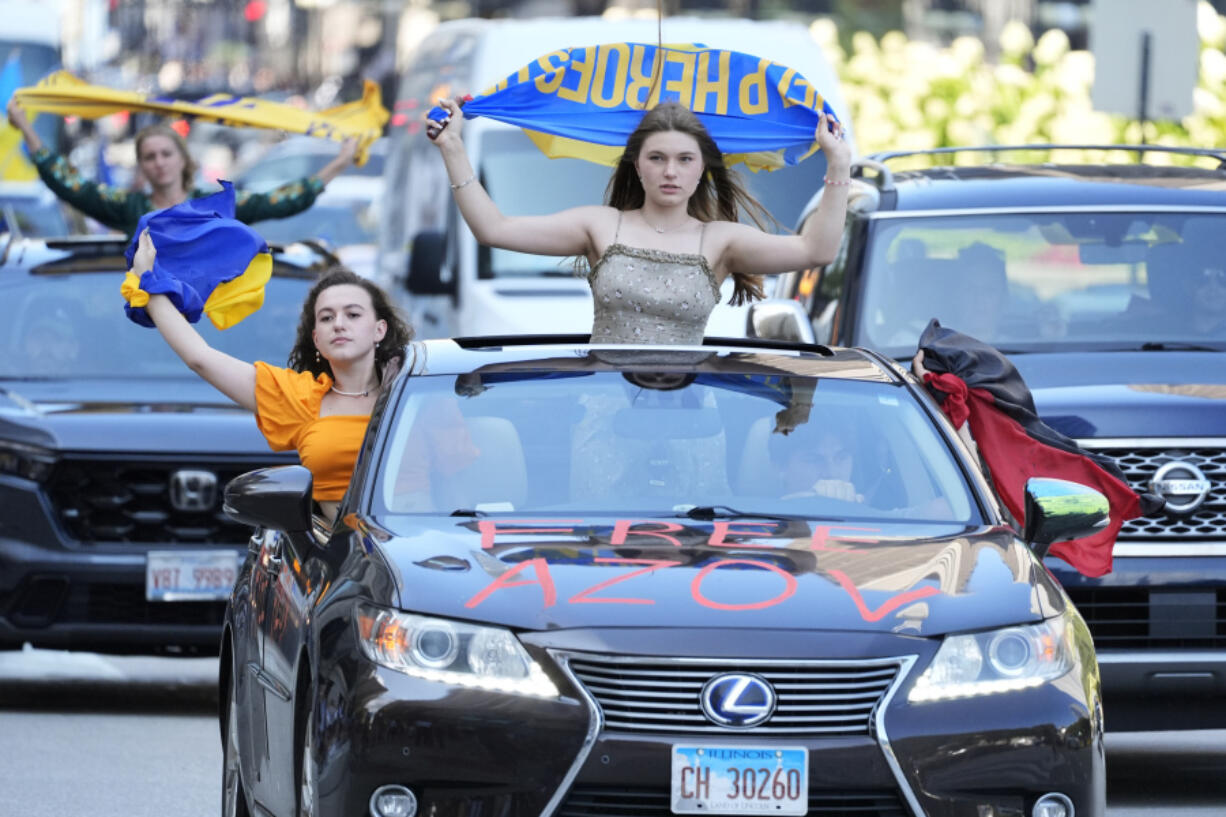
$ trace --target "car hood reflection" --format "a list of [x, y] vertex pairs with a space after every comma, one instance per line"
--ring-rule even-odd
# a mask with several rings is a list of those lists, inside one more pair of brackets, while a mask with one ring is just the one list
[[947, 524], [900, 524], [875, 522], [721, 521], [549, 518], [536, 515], [522, 518], [447, 519], [398, 516], [385, 522], [383, 549], [398, 580], [404, 610], [534, 630], [583, 627], [769, 627], [782, 629], [882, 632], [927, 636], [1036, 621], [1063, 609], [1059, 588], [1012, 532], [1003, 528], [974, 530]]

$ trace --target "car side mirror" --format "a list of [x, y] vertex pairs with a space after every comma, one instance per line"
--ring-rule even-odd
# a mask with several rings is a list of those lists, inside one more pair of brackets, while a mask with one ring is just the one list
[[804, 343], [816, 343], [812, 325], [800, 302], [788, 299], [771, 299], [751, 304], [748, 314], [746, 332], [748, 337]]
[[1072, 540], [1095, 534], [1107, 526], [1110, 520], [1110, 507], [1107, 498], [1098, 491], [1075, 482], [1052, 478], [1030, 478], [1025, 485], [1025, 519], [1023, 537], [1038, 556], [1043, 557], [1052, 543]]
[[242, 524], [291, 532], [310, 531], [312, 527], [312, 499], [313, 479], [310, 471], [301, 465], [292, 465], [261, 469], [245, 473], [231, 480], [224, 490], [223, 510], [231, 519]]
[[423, 231], [415, 235], [412, 241], [406, 287], [412, 293], [418, 295], [455, 295], [457, 282], [453, 279], [444, 281], [442, 276], [446, 251], [446, 233], [439, 231]]

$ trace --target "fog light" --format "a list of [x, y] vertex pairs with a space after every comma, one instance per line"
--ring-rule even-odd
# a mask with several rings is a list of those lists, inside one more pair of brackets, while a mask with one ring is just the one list
[[1032, 811], [1032, 817], [1074, 817], [1075, 811], [1072, 801], [1062, 793], [1049, 793], [1040, 797], [1035, 804]]
[[414, 817], [417, 810], [417, 799], [411, 790], [404, 786], [395, 784], [380, 786], [372, 795], [370, 799], [370, 817]]

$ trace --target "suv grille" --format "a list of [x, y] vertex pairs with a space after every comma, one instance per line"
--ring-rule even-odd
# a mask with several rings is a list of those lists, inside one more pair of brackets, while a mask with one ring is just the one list
[[754, 734], [867, 735], [872, 712], [897, 675], [898, 663], [889, 660], [854, 662], [814, 662], [779, 664], [722, 663], [717, 661], [637, 660], [573, 656], [569, 662], [570, 668], [600, 705], [607, 728], [632, 732], [728, 733], [727, 729], [710, 722], [701, 711], [700, 696], [705, 683], [713, 677], [728, 672], [751, 672], [769, 681], [778, 695], [777, 709], [767, 722], [752, 729]]
[[1095, 450], [1114, 457], [1135, 491], [1147, 490], [1158, 469], [1168, 462], [1179, 460], [1197, 466], [1211, 483], [1211, 488], [1202, 505], [1190, 514], [1162, 514], [1149, 518], [1138, 518], [1125, 522], [1117, 539], [1122, 541], [1142, 539], [1193, 542], [1226, 537], [1226, 448], [1192, 447], [1179, 449], [1170, 447], [1152, 448], [1132, 447], [1122, 448], [1101, 448], [1095, 445]]
[[[670, 794], [667, 789], [648, 789], [604, 788], [576, 786], [556, 812], [557, 817], [671, 817]], [[885, 791], [860, 792], [841, 790], [835, 792], [810, 789], [808, 816], [829, 815], [836, 817], [907, 817], [908, 813], [904, 808], [896, 793]]]
[[1096, 648], [1199, 649], [1226, 649], [1226, 589], [1195, 591], [1166, 591], [1132, 587], [1066, 587], [1066, 592], [1090, 628]]
[[[252, 469], [286, 463], [273, 461], [212, 461], [88, 459], [65, 458], [57, 464], [47, 488], [56, 516], [72, 537], [85, 543], [218, 544], [242, 545], [250, 538], [251, 528], [231, 521], [222, 511], [223, 490], [231, 479]], [[208, 508], [181, 510], [172, 502], [170, 483], [173, 475], [180, 470], [206, 471], [216, 476], [215, 490]]]

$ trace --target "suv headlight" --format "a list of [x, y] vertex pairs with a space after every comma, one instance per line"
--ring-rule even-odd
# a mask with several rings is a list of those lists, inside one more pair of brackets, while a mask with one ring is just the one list
[[0, 474], [14, 476], [38, 482], [45, 480], [49, 475], [55, 463], [55, 458], [51, 451], [38, 447], [9, 441], [0, 441]]
[[558, 698], [557, 688], [509, 630], [411, 614], [359, 604], [355, 616], [359, 643], [365, 655], [377, 664], [417, 677], [438, 682], [513, 694], [550, 698]]
[[908, 696], [911, 702], [934, 701], [1010, 692], [1038, 686], [1063, 675], [1073, 666], [1074, 646], [1072, 642], [1072, 629], [1062, 615], [1034, 625], [1015, 626], [988, 632], [947, 636], [930, 665], [915, 682]]

